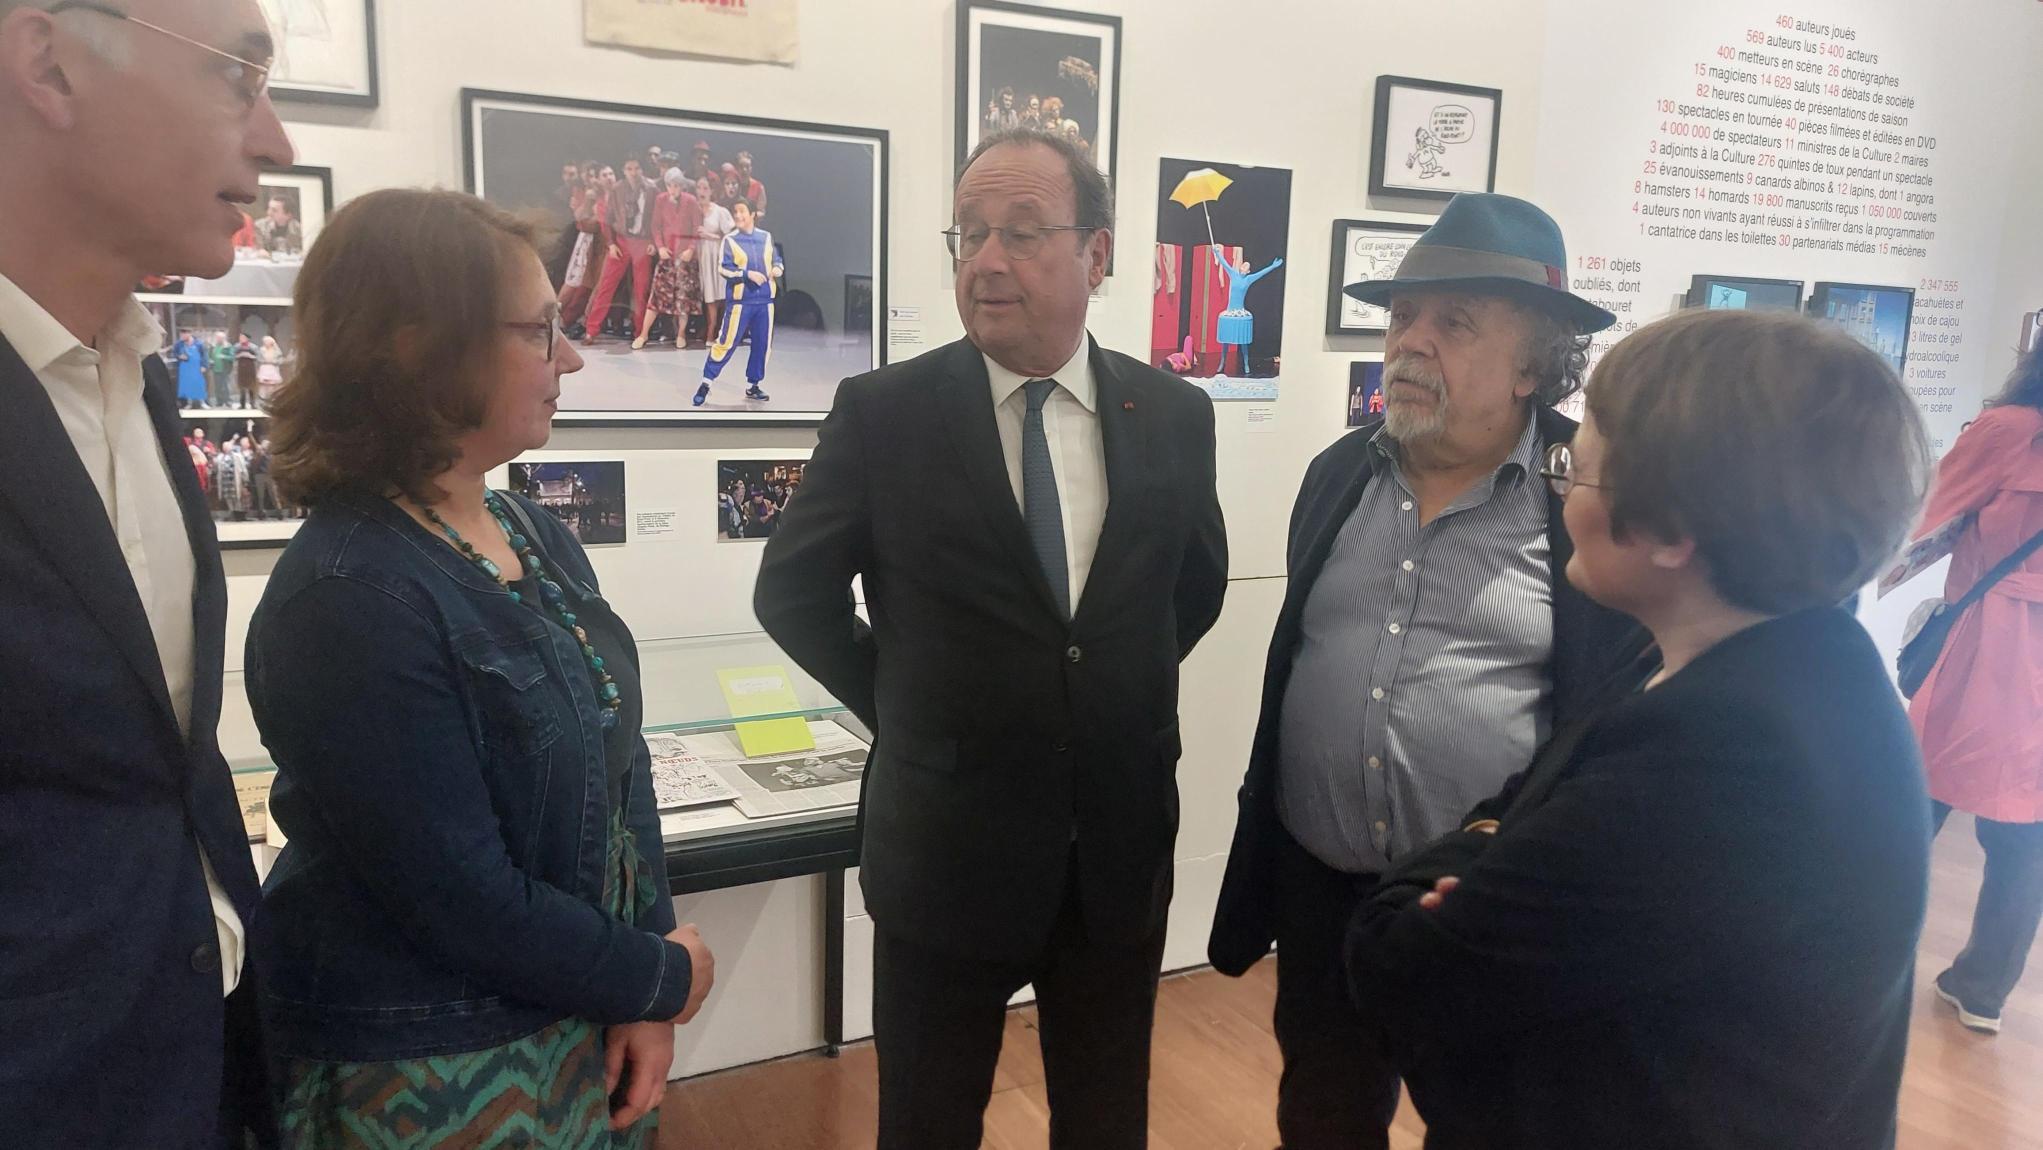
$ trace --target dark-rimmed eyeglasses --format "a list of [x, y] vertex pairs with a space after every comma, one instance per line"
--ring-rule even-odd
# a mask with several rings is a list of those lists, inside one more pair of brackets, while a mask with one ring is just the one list
[[560, 317], [556, 314], [543, 320], [533, 321], [503, 321], [503, 327], [535, 334], [543, 333], [545, 354], [545, 361], [549, 363], [553, 362], [557, 344], [561, 334], [561, 326]]
[[250, 60], [147, 21], [107, 5], [84, 0], [63, 0], [43, 11], [52, 16], [71, 11], [88, 12], [132, 24], [201, 50], [228, 63], [225, 76], [244, 102], [251, 108], [259, 101], [269, 85], [271, 65]]
[[1571, 446], [1565, 443], [1555, 443], [1548, 448], [1545, 455], [1545, 466], [1539, 473], [1556, 496], [1565, 498], [1574, 487], [1605, 489], [1605, 485], [1576, 478]]
[[988, 240], [995, 234], [999, 235], [1003, 252], [1011, 260], [1028, 260], [1037, 255], [1050, 234], [1060, 232], [1090, 232], [1100, 230], [1095, 226], [1073, 225], [1020, 225], [1012, 227], [996, 227], [984, 225], [973, 225], [969, 227], [955, 226], [942, 232], [951, 255], [957, 262], [969, 262], [982, 253]]

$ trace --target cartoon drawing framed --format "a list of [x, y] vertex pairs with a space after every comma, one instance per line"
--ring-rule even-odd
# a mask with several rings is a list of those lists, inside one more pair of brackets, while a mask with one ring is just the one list
[[1375, 98], [1369, 194], [1444, 201], [1461, 192], [1493, 192], [1497, 163], [1502, 92], [1496, 89], [1386, 75], [1378, 77]]
[[1407, 251], [1429, 224], [1384, 220], [1341, 220], [1334, 220], [1326, 331], [1328, 335], [1363, 335], [1386, 333], [1389, 320], [1387, 309], [1348, 298], [1343, 289], [1352, 284], [1392, 277]]
[[270, 77], [270, 91], [276, 99], [374, 109], [379, 103], [375, 0], [262, 0], [262, 6], [276, 37], [276, 54]]

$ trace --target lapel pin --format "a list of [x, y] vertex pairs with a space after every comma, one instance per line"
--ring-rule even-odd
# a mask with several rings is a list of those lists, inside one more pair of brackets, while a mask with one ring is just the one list
[[1124, 401], [1122, 406], [1124, 411], [1131, 411], [1135, 410], [1135, 404], [1131, 401]]

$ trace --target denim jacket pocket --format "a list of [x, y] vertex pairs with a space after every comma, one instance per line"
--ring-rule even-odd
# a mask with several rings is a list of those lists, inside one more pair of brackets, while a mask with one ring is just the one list
[[460, 644], [457, 653], [468, 673], [480, 710], [481, 736], [485, 750], [529, 758], [545, 753], [561, 735], [562, 727], [554, 693], [543, 688], [549, 672], [546, 635], [540, 634], [507, 644], [490, 635], [477, 635]]

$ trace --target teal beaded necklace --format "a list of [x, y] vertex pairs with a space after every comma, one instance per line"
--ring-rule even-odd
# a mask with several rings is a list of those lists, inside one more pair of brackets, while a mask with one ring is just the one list
[[[619, 721], [622, 699], [618, 688], [568, 604], [560, 584], [547, 569], [528, 538], [512, 526], [497, 494], [491, 491], [485, 493], [485, 505], [502, 529], [524, 568], [538, 583], [544, 608], [575, 637], [591, 671], [601, 709], [600, 721], [603, 731], [613, 730]], [[445, 534], [453, 545], [486, 575], [504, 587], [514, 603], [524, 602], [524, 595], [510, 585], [499, 567], [467, 541], [431, 507], [423, 507], [426, 517]]]

